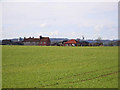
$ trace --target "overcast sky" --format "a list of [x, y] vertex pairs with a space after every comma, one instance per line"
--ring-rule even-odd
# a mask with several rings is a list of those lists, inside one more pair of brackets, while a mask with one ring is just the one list
[[83, 35], [86, 39], [95, 39], [99, 37], [102, 37], [102, 39], [117, 39], [118, 37], [118, 3], [116, 2], [98, 2], [100, 3], [94, 2], [4, 2], [2, 8], [2, 34], [2, 38], [8, 38], [27, 37], [39, 37], [40, 35], [45, 36], [53, 37], [70, 38], [82, 38]]

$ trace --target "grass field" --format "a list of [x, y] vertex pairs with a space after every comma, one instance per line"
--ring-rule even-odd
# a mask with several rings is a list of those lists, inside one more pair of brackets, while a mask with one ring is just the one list
[[47, 46], [43, 47], [39, 46], [3, 46], [2, 49], [2, 77], [2, 87], [5, 88], [36, 88], [86, 88], [117, 88], [118, 86], [118, 47], [55, 47]]

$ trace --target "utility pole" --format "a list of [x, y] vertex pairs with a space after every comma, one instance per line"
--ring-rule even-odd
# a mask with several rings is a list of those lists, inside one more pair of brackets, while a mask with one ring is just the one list
[[84, 40], [84, 36], [82, 36], [82, 40]]

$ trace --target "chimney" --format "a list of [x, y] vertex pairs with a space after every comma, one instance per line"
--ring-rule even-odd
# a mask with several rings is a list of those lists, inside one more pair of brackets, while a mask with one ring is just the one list
[[33, 36], [33, 38], [34, 38], [34, 37]]
[[42, 39], [42, 36], [40, 36], [40, 39]]
[[26, 39], [26, 37], [23, 38]]

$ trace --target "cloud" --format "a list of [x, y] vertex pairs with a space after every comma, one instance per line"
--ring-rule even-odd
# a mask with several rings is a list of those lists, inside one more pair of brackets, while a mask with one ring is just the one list
[[40, 24], [40, 28], [41, 27], [43, 28], [47, 26], [47, 24]]
[[38, 36], [42, 35], [43, 36], [56, 37], [69, 38], [81, 38], [83, 34], [80, 32], [68, 32], [70, 33], [66, 32], [62, 33], [64, 32], [60, 32], [60, 30], [54, 30], [56, 31], [46, 32], [39, 32], [34, 35]]
[[[16, 37], [20, 35], [24, 37], [25, 36], [29, 36], [30, 34], [34, 36], [38, 36], [40, 35], [54, 37], [65, 37], [72, 38], [81, 37], [81, 35], [83, 35], [87, 38], [91, 38], [94, 33], [98, 34], [94, 37], [97, 37], [99, 33], [102, 33], [103, 37], [108, 37], [109, 39], [109, 36], [106, 36], [109, 32], [111, 37], [111, 34], [116, 33], [115, 30], [117, 31], [117, 28], [112, 28], [112, 27], [116, 26], [117, 22], [117, 3], [54, 3], [29, 3], [17, 3], [13, 2], [15, 3], [4, 3], [3, 8], [3, 29], [4, 37], [10, 36], [6, 34], [6, 31], [9, 35], [9, 33], [14, 32], [11, 36], [16, 36]], [[109, 28], [106, 27], [111, 26], [113, 26]], [[39, 33], [36, 35], [37, 31]], [[22, 34], [25, 33], [27, 34]]]
[[96, 25], [94, 28], [96, 32], [100, 32], [102, 29], [103, 31], [104, 25], [102, 24], [100, 25]]
[[56, 31], [48, 33], [48, 35], [52, 36], [56, 36], [60, 33], [59, 32], [57, 29]]
[[58, 30], [54, 30], [56, 31], [46, 32], [39, 32], [35, 34], [37, 35], [40, 36], [38, 35], [46, 36], [55, 37], [61, 34], [60, 33]]

